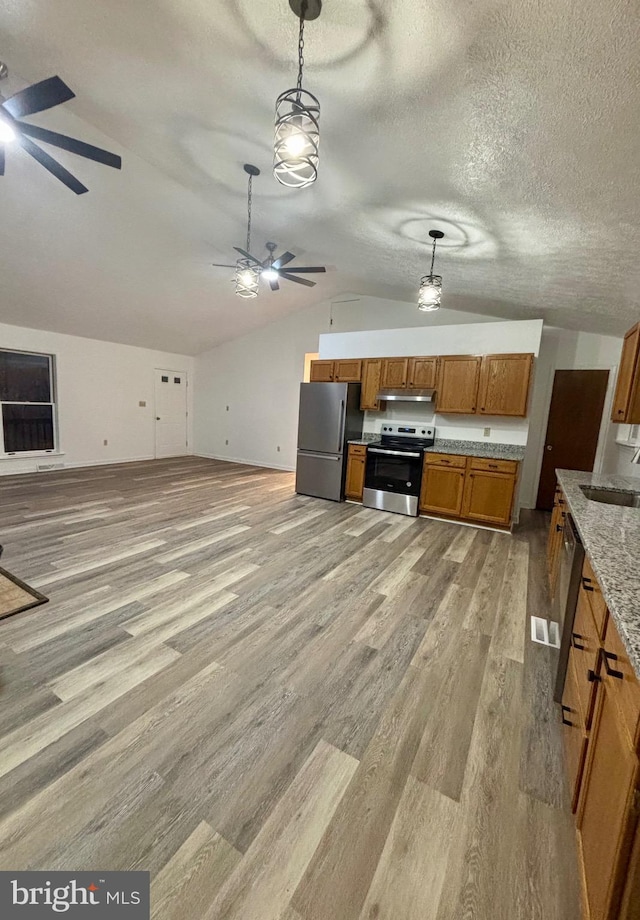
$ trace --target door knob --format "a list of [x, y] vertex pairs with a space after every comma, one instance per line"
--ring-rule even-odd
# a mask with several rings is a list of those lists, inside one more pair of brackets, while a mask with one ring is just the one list
[[553, 450], [552, 449], [552, 445], [546, 445], [546, 449], [549, 451]]

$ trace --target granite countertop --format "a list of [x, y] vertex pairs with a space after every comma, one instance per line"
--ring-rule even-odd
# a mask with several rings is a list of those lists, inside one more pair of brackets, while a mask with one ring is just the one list
[[522, 461], [525, 455], [525, 447], [521, 445], [504, 444], [499, 443], [452, 440], [440, 439], [436, 438], [434, 446], [425, 448], [425, 452], [438, 452], [464, 456], [471, 456], [480, 458]]
[[640, 492], [640, 481], [630, 477], [599, 475], [579, 471], [557, 470], [557, 477], [608, 607], [636, 674], [640, 680], [640, 509], [623, 507], [587, 500], [580, 488], [581, 484], [628, 491]]
[[[436, 438], [434, 445], [423, 450], [427, 452], [433, 452], [490, 459], [498, 459], [523, 461], [525, 453], [525, 447], [520, 445], [440, 439]], [[361, 439], [350, 439], [347, 443], [363, 445], [380, 439], [380, 433], [364, 432]]]

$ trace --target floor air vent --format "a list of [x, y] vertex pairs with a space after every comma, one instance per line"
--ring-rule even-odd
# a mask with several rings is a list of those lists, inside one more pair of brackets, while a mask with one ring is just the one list
[[531, 616], [531, 637], [532, 641], [548, 646], [556, 648], [560, 648], [560, 639], [558, 622], [553, 621], [549, 621], [541, 617]]

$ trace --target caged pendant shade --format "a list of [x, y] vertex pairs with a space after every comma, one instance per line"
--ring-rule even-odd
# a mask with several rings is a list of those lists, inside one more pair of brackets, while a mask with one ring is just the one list
[[433, 271], [435, 256], [436, 242], [444, 237], [444, 233], [436, 230], [430, 230], [429, 235], [433, 240], [432, 259], [431, 264], [430, 273], [421, 278], [418, 300], [418, 310], [425, 312], [431, 312], [439, 309], [441, 303], [442, 285], [442, 276], [434, 274]]
[[276, 102], [275, 136], [274, 141], [274, 175], [282, 185], [295, 188], [303, 188], [312, 184], [317, 178], [319, 158], [319, 134], [320, 102], [313, 94], [302, 88], [302, 81], [304, 62], [304, 28], [305, 20], [315, 19], [320, 13], [322, 0], [290, 0], [290, 5], [300, 21], [298, 50], [299, 61], [297, 86], [280, 94]]

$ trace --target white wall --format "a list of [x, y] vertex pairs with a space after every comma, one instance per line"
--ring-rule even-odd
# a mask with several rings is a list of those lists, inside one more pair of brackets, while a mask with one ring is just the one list
[[492, 322], [500, 318], [444, 308], [431, 312], [420, 312], [415, 303], [400, 302], [372, 296], [346, 293], [324, 303], [327, 319], [327, 327], [323, 332], [344, 332], [362, 330], [379, 330], [423, 327], [432, 328], [437, 326]]
[[[182, 371], [188, 375], [191, 402], [194, 361], [192, 357], [14, 326], [0, 324], [0, 347], [55, 355], [58, 416], [58, 449], [65, 454], [59, 460], [69, 466], [75, 466], [153, 458], [155, 449], [154, 368]], [[34, 470], [36, 461], [32, 459], [11, 458], [0, 460], [0, 475]], [[140, 400], [146, 402], [146, 407], [139, 407]], [[192, 436], [190, 424], [189, 439], [191, 446]]]
[[[291, 470], [295, 468], [296, 458], [299, 388], [303, 377], [305, 352], [317, 352], [319, 332], [327, 327], [326, 306], [322, 304], [298, 312], [196, 357], [195, 382], [195, 454]], [[244, 302], [238, 309], [249, 308]]]

